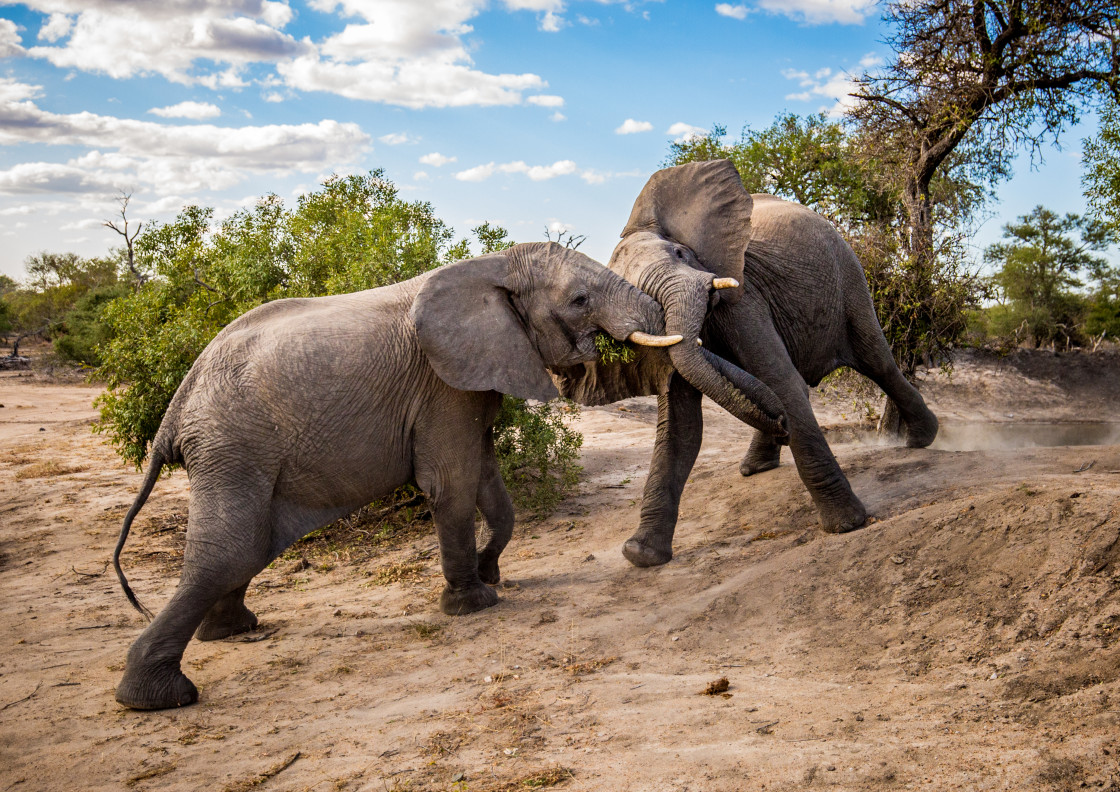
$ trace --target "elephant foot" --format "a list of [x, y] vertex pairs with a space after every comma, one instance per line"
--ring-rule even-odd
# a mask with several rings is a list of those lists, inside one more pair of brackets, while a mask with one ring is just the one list
[[854, 499], [852, 503], [843, 508], [820, 508], [820, 518], [822, 530], [834, 534], [845, 533], [861, 527], [866, 523], [867, 517], [866, 511], [863, 505], [858, 499]]
[[639, 537], [632, 537], [625, 542], [622, 552], [625, 558], [633, 565], [640, 568], [662, 565], [671, 560], [673, 555], [671, 545], [667, 547], [656, 546]]
[[236, 607], [215, 614], [214, 609], [205, 617], [194, 636], [201, 641], [209, 641], [221, 639], [253, 630], [258, 626], [258, 620], [254, 613], [239, 602]]
[[501, 579], [497, 555], [492, 556], [484, 551], [478, 555], [478, 570], [479, 576], [483, 583], [491, 585], [497, 585]]
[[121, 704], [132, 709], [143, 710], [154, 710], [181, 707], [193, 704], [198, 701], [198, 691], [194, 684], [182, 673], [177, 664], [173, 666], [169, 665], [150, 667], [141, 672], [135, 671], [129, 666], [115, 692], [116, 700]]
[[780, 463], [778, 458], [760, 461], [752, 459], [748, 453], [740, 463], [739, 470], [742, 476], [746, 477], [777, 468]]
[[499, 600], [497, 593], [480, 580], [475, 584], [460, 588], [454, 588], [450, 584], [445, 587], [440, 597], [440, 608], [443, 613], [449, 615], [463, 615], [485, 609], [497, 604]]
[[757, 433], [753, 439], [750, 447], [740, 463], [739, 469], [741, 474], [745, 477], [777, 468], [780, 463], [781, 446], [772, 437]]
[[925, 414], [920, 420], [906, 421], [907, 435], [906, 445], [911, 448], [926, 448], [935, 440], [939, 426], [939, 422], [935, 415], [927, 409]]

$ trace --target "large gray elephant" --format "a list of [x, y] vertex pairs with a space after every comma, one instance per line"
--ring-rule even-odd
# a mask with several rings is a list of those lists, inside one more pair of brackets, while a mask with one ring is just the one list
[[[911, 447], [925, 447], [934, 440], [939, 422], [899, 370], [879, 325], [860, 262], [832, 224], [803, 206], [766, 195], [748, 195], [732, 162], [721, 160], [675, 166], [654, 173], [640, 194], [608, 266], [663, 305], [667, 331], [686, 339], [666, 354], [641, 352], [630, 365], [590, 363], [553, 372], [562, 394], [585, 404], [600, 404], [635, 395], [659, 394], [657, 435], [637, 532], [625, 544], [623, 554], [636, 566], [652, 566], [669, 562], [681, 495], [702, 440], [701, 383], [693, 374], [694, 362], [689, 359], [699, 338], [718, 368], [727, 361], [757, 377], [777, 394], [788, 420], [788, 442], [801, 479], [812, 496], [825, 531], [844, 532], [865, 524], [866, 514], [831, 452], [811, 410], [807, 389], [839, 366], [849, 366], [876, 382], [898, 406]], [[739, 467], [745, 477], [777, 466], [784, 438], [764, 429], [757, 433]]]
[[[132, 708], [153, 709], [192, 704], [199, 694], [179, 666], [191, 635], [208, 641], [252, 629], [258, 620], [243, 602], [249, 581], [295, 540], [412, 480], [427, 494], [436, 525], [446, 585], [439, 604], [446, 614], [470, 613], [497, 603], [498, 559], [511, 534], [514, 514], [495, 459], [491, 426], [504, 393], [545, 401], [558, 395], [545, 365], [574, 365], [597, 358], [595, 336], [601, 332], [642, 344], [671, 344], [681, 339], [663, 337], [663, 314], [657, 303], [605, 267], [570, 249], [544, 243], [519, 245], [502, 252], [448, 265], [403, 283], [348, 295], [275, 301], [248, 312], [220, 332], [197, 359], [174, 396], [155, 439], [142, 488], [126, 517], [112, 561], [131, 604], [146, 613], [127, 584], [118, 560], [133, 521], [166, 463], [182, 463], [190, 479], [189, 516], [181, 580], [171, 600], [131, 646], [116, 700]], [[756, 393], [764, 405], [740, 416], [783, 434], [777, 398], [739, 371], [735, 380]], [[477, 506], [488, 526], [485, 545], [477, 552], [474, 521]], [[746, 402], [739, 393], [720, 397]]]

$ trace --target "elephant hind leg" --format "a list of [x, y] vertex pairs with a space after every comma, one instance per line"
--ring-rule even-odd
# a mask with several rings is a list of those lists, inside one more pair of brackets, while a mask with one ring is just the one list
[[863, 337], [854, 339], [858, 343], [853, 343], [857, 358], [853, 365], [856, 370], [876, 383], [897, 408], [906, 428], [907, 446], [914, 448], [926, 447], [934, 441], [938, 430], [938, 419], [929, 409], [918, 391], [902, 374], [881, 331], [876, 322], [873, 335], [870, 331], [856, 334]]
[[773, 469], [779, 467], [781, 446], [773, 437], [760, 431], [756, 431], [750, 446], [740, 464], [740, 473], [745, 477]]
[[209, 491], [196, 485], [191, 493], [190, 514], [182, 574], [176, 593], [129, 649], [124, 675], [116, 691], [117, 701], [131, 708], [149, 710], [186, 706], [197, 701], [198, 692], [194, 684], [181, 672], [181, 660], [187, 644], [210, 614], [227, 616], [241, 600], [249, 582], [268, 562], [269, 521], [267, 503], [256, 509], [243, 503], [244, 492], [228, 493]]
[[247, 583], [218, 600], [207, 612], [201, 624], [194, 635], [199, 641], [211, 641], [250, 631], [256, 628], [258, 621], [256, 615], [245, 606], [244, 599], [248, 584]]

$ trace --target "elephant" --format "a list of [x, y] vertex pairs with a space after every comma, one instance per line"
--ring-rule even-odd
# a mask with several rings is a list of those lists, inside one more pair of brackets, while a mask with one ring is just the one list
[[700, 342], [719, 366], [729, 362], [761, 380], [777, 395], [788, 421], [788, 439], [763, 429], [757, 432], [739, 467], [745, 477], [778, 467], [781, 445], [788, 443], [801, 479], [811, 495], [825, 532], [845, 532], [864, 525], [867, 515], [828, 446], [809, 404], [808, 389], [839, 366], [849, 366], [874, 381], [898, 407], [910, 447], [926, 447], [935, 439], [939, 421], [900, 371], [880, 327], [860, 261], [831, 222], [803, 206], [767, 195], [748, 195], [733, 164], [725, 159], [679, 165], [655, 172], [641, 191], [608, 266], [663, 305], [667, 331], [686, 340], [666, 352], [638, 350], [637, 360], [629, 364], [587, 363], [551, 372], [562, 394], [590, 406], [633, 396], [658, 394], [658, 422], [652, 462], [644, 492], [638, 531], [624, 543], [623, 554], [634, 566], [653, 566], [669, 562], [681, 494], [700, 447], [703, 430], [700, 387], [684, 358]]
[[[640, 344], [672, 345], [681, 339], [662, 335], [664, 320], [660, 305], [602, 265], [556, 243], [533, 243], [450, 264], [395, 285], [345, 295], [272, 301], [245, 314], [220, 331], [194, 363], [172, 399], [154, 440], [141, 490], [126, 515], [112, 561], [131, 605], [152, 619], [130, 588], [119, 563], [131, 525], [166, 464], [183, 464], [190, 480], [188, 523], [181, 578], [173, 597], [130, 647], [116, 701], [134, 709], [158, 709], [195, 703], [199, 691], [181, 671], [181, 658], [190, 639], [213, 640], [253, 629], [258, 621], [243, 601], [250, 580], [297, 539], [412, 480], [426, 493], [433, 514], [445, 583], [439, 608], [449, 615], [470, 613], [496, 604], [500, 554], [511, 537], [514, 513], [495, 458], [492, 425], [504, 394], [545, 401], [558, 395], [545, 365], [571, 366], [597, 358], [597, 333]], [[767, 431], [785, 434], [776, 396], [740, 371], [737, 380], [756, 392], [765, 405], [745, 415]], [[486, 519], [485, 544], [477, 550], [474, 520], [476, 506]]]

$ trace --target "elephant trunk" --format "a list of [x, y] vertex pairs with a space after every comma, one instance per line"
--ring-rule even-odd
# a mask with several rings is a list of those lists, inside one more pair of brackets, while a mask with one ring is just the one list
[[677, 372], [687, 381], [733, 415], [749, 425], [781, 440], [788, 436], [783, 406], [775, 394], [758, 379], [705, 349], [698, 343], [706, 314], [712, 282], [710, 275], [690, 270], [674, 273], [669, 284], [654, 288], [653, 294], [663, 293], [667, 332], [684, 336], [683, 342], [669, 349], [669, 356]]
[[[626, 341], [645, 346], [670, 346], [680, 341], [680, 337], [665, 336], [665, 320], [663, 310], [657, 301], [621, 278], [613, 278], [613, 283], [607, 288], [608, 298], [605, 303], [609, 308], [596, 318], [600, 328], [618, 341]], [[611, 272], [604, 267], [605, 274]]]

